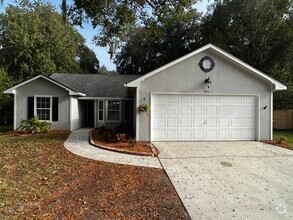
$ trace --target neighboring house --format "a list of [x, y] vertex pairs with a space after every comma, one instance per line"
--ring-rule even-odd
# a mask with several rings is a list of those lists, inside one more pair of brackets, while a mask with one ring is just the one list
[[[14, 94], [14, 130], [18, 127], [22, 119], [27, 119], [37, 114], [41, 120], [51, 121], [54, 129], [74, 130], [84, 126], [113, 128], [121, 124], [132, 127], [135, 131], [137, 140], [146, 141], [182, 141], [205, 140], [263, 140], [272, 139], [272, 133], [273, 91], [286, 90], [286, 86], [250, 66], [242, 61], [213, 45], [209, 44], [143, 76], [131, 75], [66, 74], [53, 74], [49, 77], [40, 75], [17, 85], [4, 92]], [[139, 113], [138, 108], [141, 104], [148, 104], [151, 108], [151, 114]]]

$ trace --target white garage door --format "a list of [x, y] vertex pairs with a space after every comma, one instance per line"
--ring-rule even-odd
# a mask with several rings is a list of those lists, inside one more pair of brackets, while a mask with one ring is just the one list
[[181, 141], [204, 140], [256, 140], [256, 100], [255, 96], [237, 96], [215, 95], [184, 95], [162, 94], [152, 94], [151, 123], [151, 137], [152, 141]]

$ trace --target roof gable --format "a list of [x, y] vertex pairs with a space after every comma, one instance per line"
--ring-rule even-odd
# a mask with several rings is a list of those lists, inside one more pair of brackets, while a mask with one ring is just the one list
[[202, 47], [188, 54], [169, 63], [144, 75], [124, 85], [127, 87], [139, 87], [140, 83], [141, 82], [150, 77], [158, 73], [179, 63], [195, 55], [207, 50], [210, 50], [215, 53], [219, 55], [228, 59], [237, 65], [252, 72], [254, 74], [258, 76], [262, 79], [274, 85], [274, 91], [281, 90], [286, 90], [287, 88], [285, 85], [274, 79], [270, 77], [258, 70], [248, 64], [244, 62], [232, 55], [217, 47], [212, 44], [208, 44], [208, 45]]
[[33, 81], [41, 78], [46, 80], [68, 91], [70, 96], [71, 95], [85, 96], [85, 94], [81, 93], [78, 91], [74, 89], [69, 87], [70, 86], [63, 85], [62, 83], [55, 81], [55, 80], [42, 75], [39, 75], [16, 85], [4, 91], [4, 93], [9, 94], [15, 94], [16, 89]]

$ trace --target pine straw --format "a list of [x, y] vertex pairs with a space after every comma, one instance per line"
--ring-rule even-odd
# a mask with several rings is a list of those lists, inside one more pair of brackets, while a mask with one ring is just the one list
[[23, 137], [10, 136], [6, 134], [0, 134], [0, 219], [189, 219], [187, 214], [177, 194], [163, 170], [115, 164], [90, 160], [72, 154], [64, 148], [63, 144], [69, 133], [64, 132], [35, 135]]

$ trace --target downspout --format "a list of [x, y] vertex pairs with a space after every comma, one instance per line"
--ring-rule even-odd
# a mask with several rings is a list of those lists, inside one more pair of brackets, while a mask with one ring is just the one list
[[16, 102], [17, 98], [17, 94], [16, 90], [13, 91], [14, 101], [14, 118], [13, 129], [16, 130], [17, 128], [17, 100]]
[[69, 103], [69, 123], [70, 131], [74, 130], [73, 129], [72, 118], [72, 113], [73, 115], [72, 110], [72, 96], [70, 96]]

